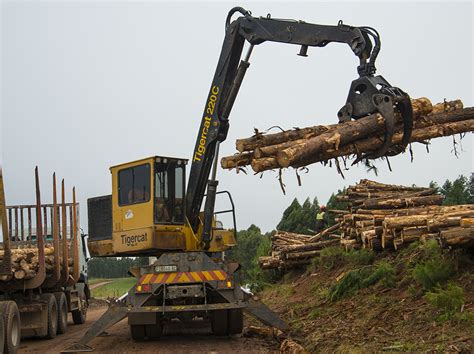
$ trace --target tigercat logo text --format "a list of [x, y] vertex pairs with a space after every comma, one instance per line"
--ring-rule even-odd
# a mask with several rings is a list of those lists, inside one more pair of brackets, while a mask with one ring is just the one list
[[214, 113], [215, 108], [217, 99], [217, 96], [219, 92], [219, 87], [213, 86], [211, 89], [211, 93], [208, 100], [206, 108], [206, 112], [203, 119], [201, 134], [199, 138], [199, 142], [195, 152], [194, 153], [193, 161], [201, 161], [202, 156], [205, 154], [206, 149], [206, 145], [208, 133], [211, 123], [212, 118], [211, 117]]
[[135, 246], [139, 243], [148, 241], [147, 240], [147, 233], [145, 232], [146, 233], [135, 235], [121, 235], [122, 244], [127, 245], [125, 246], [131, 247]]

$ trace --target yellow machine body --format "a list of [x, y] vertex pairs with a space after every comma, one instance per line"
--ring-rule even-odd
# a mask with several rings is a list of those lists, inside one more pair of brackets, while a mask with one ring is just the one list
[[[112, 179], [112, 195], [98, 198], [109, 198], [111, 210], [100, 209], [100, 213], [93, 213], [98, 209], [90, 206], [96, 198], [92, 198], [88, 201], [89, 205], [89, 234], [88, 247], [92, 256], [151, 255], [158, 255], [168, 251], [185, 251], [189, 252], [202, 251], [204, 246], [201, 241], [202, 225], [201, 221], [195, 233], [185, 216], [185, 167], [188, 160], [164, 157], [154, 156], [143, 159], [119, 165], [110, 168]], [[219, 227], [214, 217], [213, 228], [213, 235], [210, 247], [206, 252], [222, 252], [236, 245], [234, 230], [225, 230]], [[111, 227], [96, 227], [97, 223], [102, 223], [111, 217]]]

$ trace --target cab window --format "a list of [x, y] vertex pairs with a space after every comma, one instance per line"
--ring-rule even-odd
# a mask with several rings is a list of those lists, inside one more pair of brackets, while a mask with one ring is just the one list
[[179, 165], [175, 162], [160, 163], [157, 163], [155, 169], [155, 223], [171, 223], [182, 224], [184, 221], [184, 179], [185, 175], [184, 170], [184, 165]]
[[119, 204], [121, 206], [146, 202], [150, 200], [150, 164], [145, 164], [120, 170], [118, 174]]

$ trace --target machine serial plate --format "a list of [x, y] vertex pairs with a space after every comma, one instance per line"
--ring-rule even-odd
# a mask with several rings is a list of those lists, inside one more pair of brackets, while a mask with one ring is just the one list
[[161, 266], [155, 266], [155, 272], [160, 272], [158, 273], [167, 272], [176, 272], [177, 270], [177, 266], [175, 265], [165, 265]]

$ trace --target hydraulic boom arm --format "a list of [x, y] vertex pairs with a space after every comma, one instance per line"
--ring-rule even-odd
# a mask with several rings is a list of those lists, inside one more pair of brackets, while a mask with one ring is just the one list
[[[411, 134], [412, 120], [411, 106], [409, 96], [401, 90], [392, 86], [381, 76], [374, 76], [376, 70], [375, 63], [380, 47], [380, 39], [378, 33], [370, 27], [352, 27], [339, 22], [337, 26], [311, 24], [300, 21], [273, 19], [268, 17], [252, 17], [251, 13], [240, 7], [235, 7], [229, 13], [226, 20], [226, 32], [220, 56], [205, 107], [194, 151], [186, 198], [186, 216], [196, 232], [199, 224], [198, 217], [207, 186], [207, 196], [204, 211], [203, 243], [206, 249], [211, 239], [211, 227], [217, 187], [216, 173], [219, 143], [226, 139], [229, 126], [229, 116], [246, 71], [250, 64], [249, 59], [254, 46], [268, 41], [301, 45], [299, 56], [307, 56], [308, 47], [323, 47], [332, 42], [346, 43], [359, 59], [358, 73], [360, 77], [352, 82], [347, 101], [338, 113], [339, 121], [357, 119], [378, 112], [384, 116], [386, 125], [385, 142], [379, 150], [362, 158], [375, 158], [390, 154], [396, 154], [402, 151], [408, 142]], [[396, 147], [391, 146], [395, 123], [394, 106], [401, 112], [404, 122], [404, 137], [402, 146]], [[250, 46], [244, 58], [240, 61], [245, 41], [249, 42]], [[231, 17], [237, 12], [244, 15], [231, 22]], [[210, 180], [211, 166], [213, 170]]]

